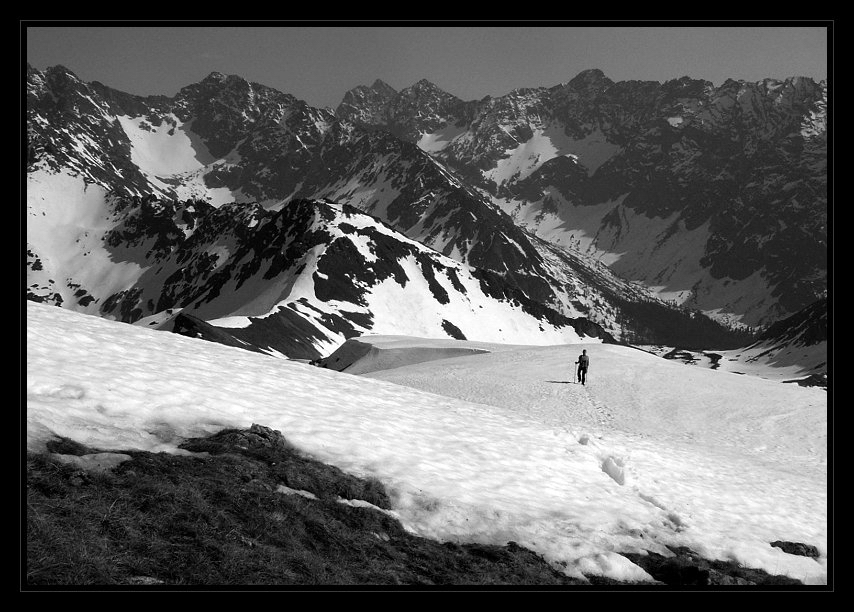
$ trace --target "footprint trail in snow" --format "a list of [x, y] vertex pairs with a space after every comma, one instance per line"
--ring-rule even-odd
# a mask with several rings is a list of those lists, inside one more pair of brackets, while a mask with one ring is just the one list
[[[640, 499], [659, 509], [662, 514], [662, 525], [678, 533], [687, 529], [687, 524], [679, 515], [651, 494], [643, 491], [637, 484], [637, 475], [631, 467], [625, 453], [614, 452], [606, 443], [606, 436], [602, 433], [592, 435], [586, 432], [576, 435], [571, 423], [567, 422], [564, 427], [565, 431], [572, 434], [578, 444], [589, 449], [592, 459], [597, 462], [604, 475], [620, 486], [630, 486]], [[614, 424], [614, 415], [607, 405], [591, 394], [589, 389], [583, 386], [581, 397], [585, 407], [585, 411], [591, 422], [603, 428], [611, 428]]]

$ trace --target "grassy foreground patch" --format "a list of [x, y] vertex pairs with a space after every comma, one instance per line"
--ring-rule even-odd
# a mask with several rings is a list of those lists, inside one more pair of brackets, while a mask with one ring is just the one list
[[[299, 454], [278, 431], [254, 424], [249, 430], [225, 430], [213, 436], [189, 440], [180, 446], [196, 455], [123, 451], [131, 457], [110, 470], [89, 472], [77, 465], [58, 461], [49, 454], [27, 454], [25, 586], [56, 586], [162, 585], [167, 586], [383, 586], [516, 585], [540, 587], [626, 586], [614, 580], [590, 575], [588, 582], [566, 576], [537, 554], [510, 541], [506, 546], [444, 543], [408, 534], [397, 520], [384, 511], [391, 503], [381, 482], [359, 478]], [[797, 585], [800, 581], [740, 567], [735, 563], [704, 560], [688, 549], [673, 549], [674, 556], [624, 554], [662, 584], [674, 586], [733, 585]], [[63, 438], [47, 444], [50, 453], [87, 458], [97, 451]], [[341, 504], [340, 499], [366, 501], [374, 508]], [[281, 487], [311, 495], [281, 493]]]
[[[511, 543], [505, 546], [441, 543], [408, 534], [396, 519], [377, 509], [344, 505], [336, 499], [361, 499], [381, 508], [390, 506], [387, 496], [379, 481], [362, 480], [300, 455], [277, 432], [256, 425], [250, 430], [228, 430], [207, 439], [194, 439], [183, 445], [187, 450], [209, 453], [208, 457], [125, 451], [132, 458], [108, 473], [85, 472], [42, 455], [27, 456], [27, 585], [473, 585], [579, 585], [583, 582], [567, 577], [531, 551]], [[65, 439], [48, 448], [55, 453], [83, 455], [93, 451]], [[279, 485], [314, 493], [316, 499], [275, 491]]]

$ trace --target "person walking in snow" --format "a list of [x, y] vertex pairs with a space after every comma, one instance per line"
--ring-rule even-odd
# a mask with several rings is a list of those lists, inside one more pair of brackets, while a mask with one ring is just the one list
[[586, 353], [586, 349], [584, 349], [578, 359], [575, 363], [578, 367], [577, 366], [576, 381], [580, 380], [581, 384], [585, 386], [586, 379], [586, 375], [589, 365], [589, 358]]

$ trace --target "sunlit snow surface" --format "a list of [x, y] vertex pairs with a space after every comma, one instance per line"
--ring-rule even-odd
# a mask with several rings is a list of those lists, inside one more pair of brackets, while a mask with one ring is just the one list
[[[170, 115], [159, 125], [151, 125], [142, 117], [116, 116], [129, 139], [131, 160], [155, 187], [166, 192], [174, 191], [179, 199], [205, 199], [215, 207], [235, 200], [236, 194], [224, 187], [212, 188], [205, 184], [204, 176], [214, 165], [227, 166], [239, 160], [239, 156], [235, 152], [218, 161], [208, 150], [202, 140], [192, 129], [192, 121], [185, 124], [174, 115]], [[177, 178], [181, 179], [178, 185], [163, 180]]]
[[[27, 305], [27, 446], [38, 451], [52, 435], [61, 435], [104, 450], [138, 449], [174, 452], [183, 438], [256, 423], [278, 429], [300, 449], [356, 475], [379, 477], [389, 489], [395, 510], [407, 528], [421, 535], [451, 540], [502, 543], [513, 540], [567, 566], [567, 574], [600, 574], [624, 580], [650, 580], [648, 575], [617, 552], [646, 550], [664, 552], [663, 544], [685, 545], [708, 557], [734, 560], [813, 583], [827, 583], [826, 395], [825, 391], [688, 367], [633, 349], [599, 344], [584, 345], [591, 357], [591, 383], [585, 387], [571, 383], [570, 368], [581, 346], [526, 347], [414, 365], [362, 378], [163, 332], [144, 329], [29, 301]], [[789, 555], [768, 544], [779, 539], [815, 544], [823, 554], [819, 560]], [[433, 378], [444, 396], [379, 380], [384, 375], [410, 385]]]
[[495, 167], [483, 173], [485, 177], [500, 185], [512, 180], [527, 178], [547, 161], [559, 156], [567, 156], [582, 164], [590, 175], [611, 157], [620, 151], [620, 146], [608, 142], [599, 129], [581, 139], [574, 139], [566, 134], [563, 126], [552, 125], [533, 130], [531, 138], [506, 151], [507, 157], [498, 161]]

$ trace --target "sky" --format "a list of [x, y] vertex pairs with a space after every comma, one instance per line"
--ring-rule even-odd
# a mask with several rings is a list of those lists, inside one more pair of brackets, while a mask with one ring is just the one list
[[[425, 362], [362, 377], [27, 301], [27, 449], [38, 452], [56, 434], [99, 449], [186, 453], [177, 448], [183, 439], [256, 423], [278, 430], [301, 451], [359, 477], [377, 477], [388, 490], [394, 515], [414, 534], [448, 541], [504, 544], [512, 540], [565, 567], [568, 575], [602, 575], [623, 580], [649, 581], [649, 575], [618, 552], [666, 552], [665, 546], [688, 546], [706, 558], [730, 560], [818, 585], [828, 583], [827, 398], [826, 391], [679, 364], [629, 347], [599, 344], [522, 347], [496, 346], [488, 353]], [[574, 384], [568, 368], [583, 347], [592, 358], [588, 385]], [[791, 555], [769, 545], [778, 539], [816, 545], [819, 559]], [[442, 395], [407, 385], [406, 378], [445, 380]]]
[[335, 108], [349, 89], [381, 79], [399, 91], [425, 78], [464, 101], [505, 94], [517, 88], [551, 86], [567, 82], [584, 69], [598, 68], [614, 81], [633, 79], [662, 81], [688, 76], [720, 84], [728, 78], [751, 81], [804, 75], [819, 80], [827, 78], [828, 38], [826, 24], [768, 25], [561, 26], [557, 27], [519, 23], [512, 25], [354, 25], [350, 26], [292, 25], [211, 27], [198, 24], [175, 26], [45, 24], [33, 20], [24, 30], [26, 61], [39, 70], [61, 63], [84, 81], [99, 81], [116, 89], [139, 95], [175, 95], [181, 87], [200, 81], [213, 71], [237, 75], [291, 94], [313, 106]]

